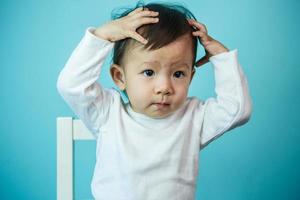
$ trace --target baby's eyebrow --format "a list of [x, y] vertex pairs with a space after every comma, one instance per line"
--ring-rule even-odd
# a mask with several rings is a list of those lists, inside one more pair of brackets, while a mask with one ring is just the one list
[[[175, 61], [171, 63], [171, 67], [172, 66], [176, 64], [179, 65], [177, 64], [182, 64], [187, 66], [188, 67], [190, 66], [184, 61]], [[161, 63], [159, 61], [155, 60], [153, 61], [146, 61], [141, 64], [150, 64]]]

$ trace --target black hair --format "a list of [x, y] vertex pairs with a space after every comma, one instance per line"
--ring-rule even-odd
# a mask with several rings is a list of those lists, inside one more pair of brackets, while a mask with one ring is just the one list
[[[144, 7], [150, 9], [148, 10], [159, 12], [159, 22], [152, 24], [146, 24], [139, 27], [136, 31], [143, 37], [148, 40], [148, 43], [143, 46], [144, 49], [155, 50], [167, 45], [182, 36], [190, 32], [195, 31], [192, 26], [188, 23], [187, 19], [192, 19], [196, 20], [195, 16], [188, 9], [182, 5], [173, 3], [150, 3], [146, 4], [139, 0], [134, 8], [128, 8], [120, 14], [112, 14], [112, 19], [114, 20], [123, 17], [127, 15], [131, 12], [139, 7]], [[137, 42], [131, 38], [127, 38], [115, 42], [112, 61], [114, 64], [121, 65], [123, 59], [126, 52], [126, 47], [128, 47], [130, 42]], [[194, 56], [193, 57], [193, 71], [195, 64], [196, 60], [197, 48], [197, 37], [191, 35], [191, 40], [192, 38]]]

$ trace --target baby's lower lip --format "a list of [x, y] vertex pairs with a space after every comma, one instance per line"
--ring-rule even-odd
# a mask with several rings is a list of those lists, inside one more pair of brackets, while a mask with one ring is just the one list
[[170, 104], [156, 103], [152, 104], [154, 105], [158, 108], [161, 109], [169, 106]]

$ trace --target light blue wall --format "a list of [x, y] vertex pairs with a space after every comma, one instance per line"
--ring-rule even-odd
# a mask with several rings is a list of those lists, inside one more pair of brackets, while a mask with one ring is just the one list
[[[299, 160], [300, 150], [300, 133], [297, 128], [299, 124], [300, 100], [300, 66], [297, 62], [300, 42], [299, 16], [300, 2], [295, 0], [278, 1], [252, 0], [243, 1], [235, 0], [197, 1], [187, 0], [183, 2], [196, 16], [200, 22], [206, 24], [210, 35], [232, 49], [238, 48], [239, 60], [247, 76], [253, 101], [253, 113], [250, 122], [244, 126], [230, 131], [201, 151], [197, 193], [197, 199], [206, 200], [245, 200], [268, 199], [276, 200], [289, 199], [299, 199], [300, 164]], [[87, 26], [97, 26], [110, 19], [112, 8], [135, 5], [135, 1], [73, 1], [69, 0], [59, 1], [28, 1], [1, 1], [0, 6], [1, 91], [0, 116], [0, 199], [17, 200], [52, 200], [56, 198], [56, 116], [75, 116], [56, 91], [57, 76], [83, 35]], [[90, 185], [95, 159], [95, 142], [76, 142], [75, 147], [75, 195], [76, 199], [91, 199]], [[208, 63], [198, 70], [189, 94], [205, 98], [214, 95], [214, 80], [212, 66]], [[112, 86], [107, 63], [104, 68], [100, 82], [106, 86]], [[203, 48], [199, 48], [198, 56], [203, 55]]]

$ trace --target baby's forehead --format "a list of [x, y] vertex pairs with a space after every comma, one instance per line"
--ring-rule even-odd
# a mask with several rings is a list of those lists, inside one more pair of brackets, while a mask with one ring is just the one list
[[143, 50], [130, 55], [129, 57], [131, 61], [139, 65], [145, 65], [154, 66], [152, 65], [159, 66], [172, 66], [185, 65], [189, 66], [193, 63], [193, 58], [192, 51], [189, 51], [185, 49], [183, 51], [174, 49], [173, 51], [171, 50], [163, 50], [157, 49], [159, 50], [151, 51]]
[[133, 66], [161, 66], [161, 67], [165, 66], [169, 66], [169, 67], [181, 65], [183, 66], [186, 65], [190, 67], [193, 66], [194, 55], [194, 51], [192, 43], [189, 37], [181, 37], [172, 42], [167, 45], [155, 49], [151, 49], [151, 46], [147, 47], [143, 44], [136, 42], [132, 42], [128, 44], [124, 58], [125, 63], [129, 64]]
[[145, 59], [146, 60], [138, 59], [134, 59], [132, 62], [126, 63], [126, 69], [130, 71], [138, 71], [147, 69], [151, 69], [161, 71], [166, 71], [183, 70], [188, 70], [193, 68], [193, 65], [188, 61], [184, 59], [169, 60]]

